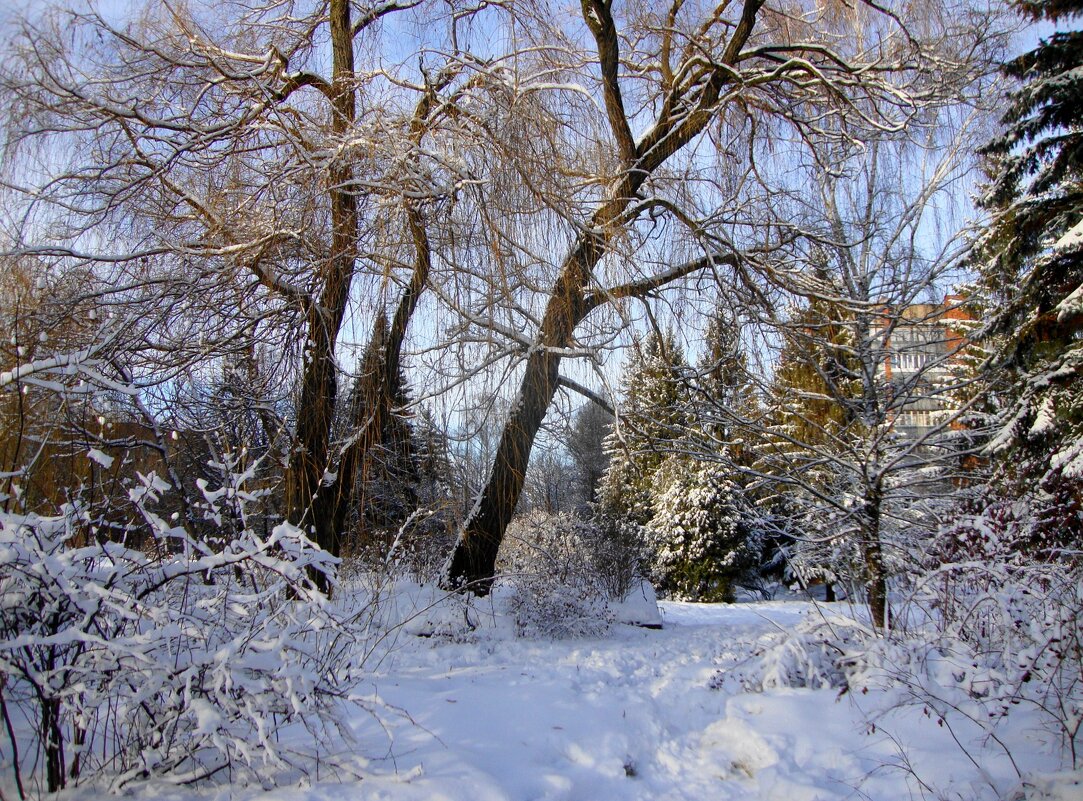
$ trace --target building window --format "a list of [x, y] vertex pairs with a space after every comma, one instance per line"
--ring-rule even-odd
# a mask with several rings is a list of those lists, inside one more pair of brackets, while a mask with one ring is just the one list
[[907, 410], [900, 413], [898, 420], [899, 427], [913, 429], [927, 429], [931, 428], [935, 425], [934, 412], [927, 410]]
[[891, 333], [891, 363], [894, 370], [901, 373], [915, 373], [926, 369], [940, 359], [945, 353], [945, 343], [942, 331], [936, 326], [900, 326]]

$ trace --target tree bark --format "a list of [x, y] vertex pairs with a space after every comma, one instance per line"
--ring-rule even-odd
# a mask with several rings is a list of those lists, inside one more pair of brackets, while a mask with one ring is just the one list
[[866, 569], [866, 595], [874, 628], [887, 629], [891, 623], [886, 570], [884, 564], [880, 528], [882, 500], [882, 491], [877, 485], [867, 488], [863, 514], [862, 551]]
[[61, 699], [46, 696], [43, 692], [40, 696], [41, 711], [40, 732], [45, 755], [47, 788], [50, 793], [56, 793], [65, 788], [63, 736], [61, 729]]
[[[328, 195], [331, 217], [331, 256], [322, 271], [323, 284], [318, 303], [312, 304], [308, 311], [307, 351], [297, 412], [296, 442], [286, 470], [285, 503], [287, 520], [308, 530], [317, 544], [336, 557], [341, 551], [341, 542], [333, 523], [332, 505], [321, 501], [320, 489], [329, 466], [329, 442], [337, 392], [336, 365], [334, 353], [345, 310], [356, 259], [357, 203], [349, 188], [353, 175], [347, 159], [339, 159], [328, 171]], [[332, 91], [332, 133], [340, 143], [355, 121], [354, 59], [349, 0], [330, 0], [330, 24], [333, 68]], [[324, 578], [316, 576], [317, 582], [325, 586]]]

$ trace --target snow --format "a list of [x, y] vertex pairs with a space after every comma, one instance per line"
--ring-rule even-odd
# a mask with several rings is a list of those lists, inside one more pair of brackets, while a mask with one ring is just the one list
[[1077, 314], [1083, 312], [1083, 284], [1082, 284], [1068, 295], [1055, 307], [1058, 321], [1062, 322]]
[[651, 628], [661, 628], [663, 623], [654, 589], [648, 581], [641, 581], [638, 587], [633, 589], [622, 601], [610, 603], [616, 623], [636, 625]]
[[[351, 722], [357, 742], [355, 775], [325, 773], [304, 786], [204, 788], [144, 787], [135, 797], [189, 801], [220, 799], [272, 801], [338, 801], [349, 798], [389, 801], [664, 801], [717, 801], [936, 798], [997, 799], [1020, 784], [1004, 754], [958, 726], [951, 730], [916, 709], [884, 712], [890, 693], [874, 690], [866, 694], [786, 686], [750, 693], [734, 678], [771, 639], [822, 611], [811, 603], [795, 601], [724, 604], [660, 603], [662, 630], [615, 624], [605, 638], [553, 640], [517, 638], [493, 598], [466, 604], [457, 597], [400, 592], [384, 610], [389, 617], [411, 618], [371, 661], [371, 669], [354, 693], [363, 706]], [[1005, 739], [1023, 769], [1042, 771], [1029, 785], [1029, 798], [1056, 801], [1079, 798], [1080, 772], [1055, 774], [1059, 767], [1045, 749], [1046, 733], [1017, 730]], [[198, 725], [211, 729], [218, 723], [211, 710], [201, 711]], [[969, 747], [981, 770], [953, 743], [955, 735]], [[78, 799], [95, 797], [89, 788], [68, 794]]]
[[95, 448], [91, 448], [87, 453], [87, 457], [105, 469], [109, 469], [112, 465], [114, 461], [114, 458]]
[[1057, 241], [1053, 246], [1054, 250], [1059, 251], [1073, 248], [1083, 243], [1083, 219], [1082, 219], [1061, 237]]

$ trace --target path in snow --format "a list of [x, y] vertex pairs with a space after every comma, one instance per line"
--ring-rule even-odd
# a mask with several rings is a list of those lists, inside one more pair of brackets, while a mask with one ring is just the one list
[[[840, 799], [995, 799], [1015, 781], [1006, 761], [994, 752], [976, 753], [991, 784], [977, 772], [945, 731], [915, 709], [893, 715], [873, 733], [865, 723], [877, 693], [838, 696], [833, 690], [779, 689], [751, 694], [732, 679], [711, 690], [717, 672], [747, 661], [758, 643], [816, 612], [810, 604], [793, 601], [728, 605], [662, 604], [666, 628], [656, 631], [617, 625], [605, 639], [552, 641], [516, 639], [505, 628], [482, 629], [467, 643], [404, 635], [359, 691], [380, 702], [370, 704], [387, 729], [383, 731], [373, 715], [359, 714], [354, 723], [363, 757], [362, 778], [337, 783], [324, 771], [312, 787], [147, 791], [159, 801], [513, 801], [825, 801]], [[1046, 801], [1075, 799], [1071, 793], [1031, 796]], [[899, 767], [907, 761], [927, 786]]]
[[548, 642], [510, 640], [406, 649], [383, 674], [374, 690], [386, 702], [409, 711], [415, 724], [395, 726], [394, 758], [369, 764], [374, 774], [397, 769], [397, 774], [369, 777], [364, 784], [364, 799], [447, 801], [526, 801], [530, 799], [697, 799], [782, 799], [789, 801], [859, 797], [868, 773], [892, 757], [856, 731], [855, 709], [834, 702], [834, 694], [801, 690], [733, 696], [709, 687], [719, 667], [746, 658], [757, 640], [778, 627], [791, 628], [811, 607], [793, 602], [716, 606], [670, 603], [662, 605], [666, 626], [661, 632], [623, 627], [606, 640]]

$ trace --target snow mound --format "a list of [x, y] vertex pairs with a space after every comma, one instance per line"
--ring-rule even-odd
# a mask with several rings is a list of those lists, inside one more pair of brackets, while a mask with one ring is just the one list
[[652, 585], [646, 580], [642, 580], [637, 587], [633, 588], [623, 600], [610, 602], [612, 610], [614, 622], [647, 628], [658, 629], [662, 628], [663, 623], [655, 591]]

